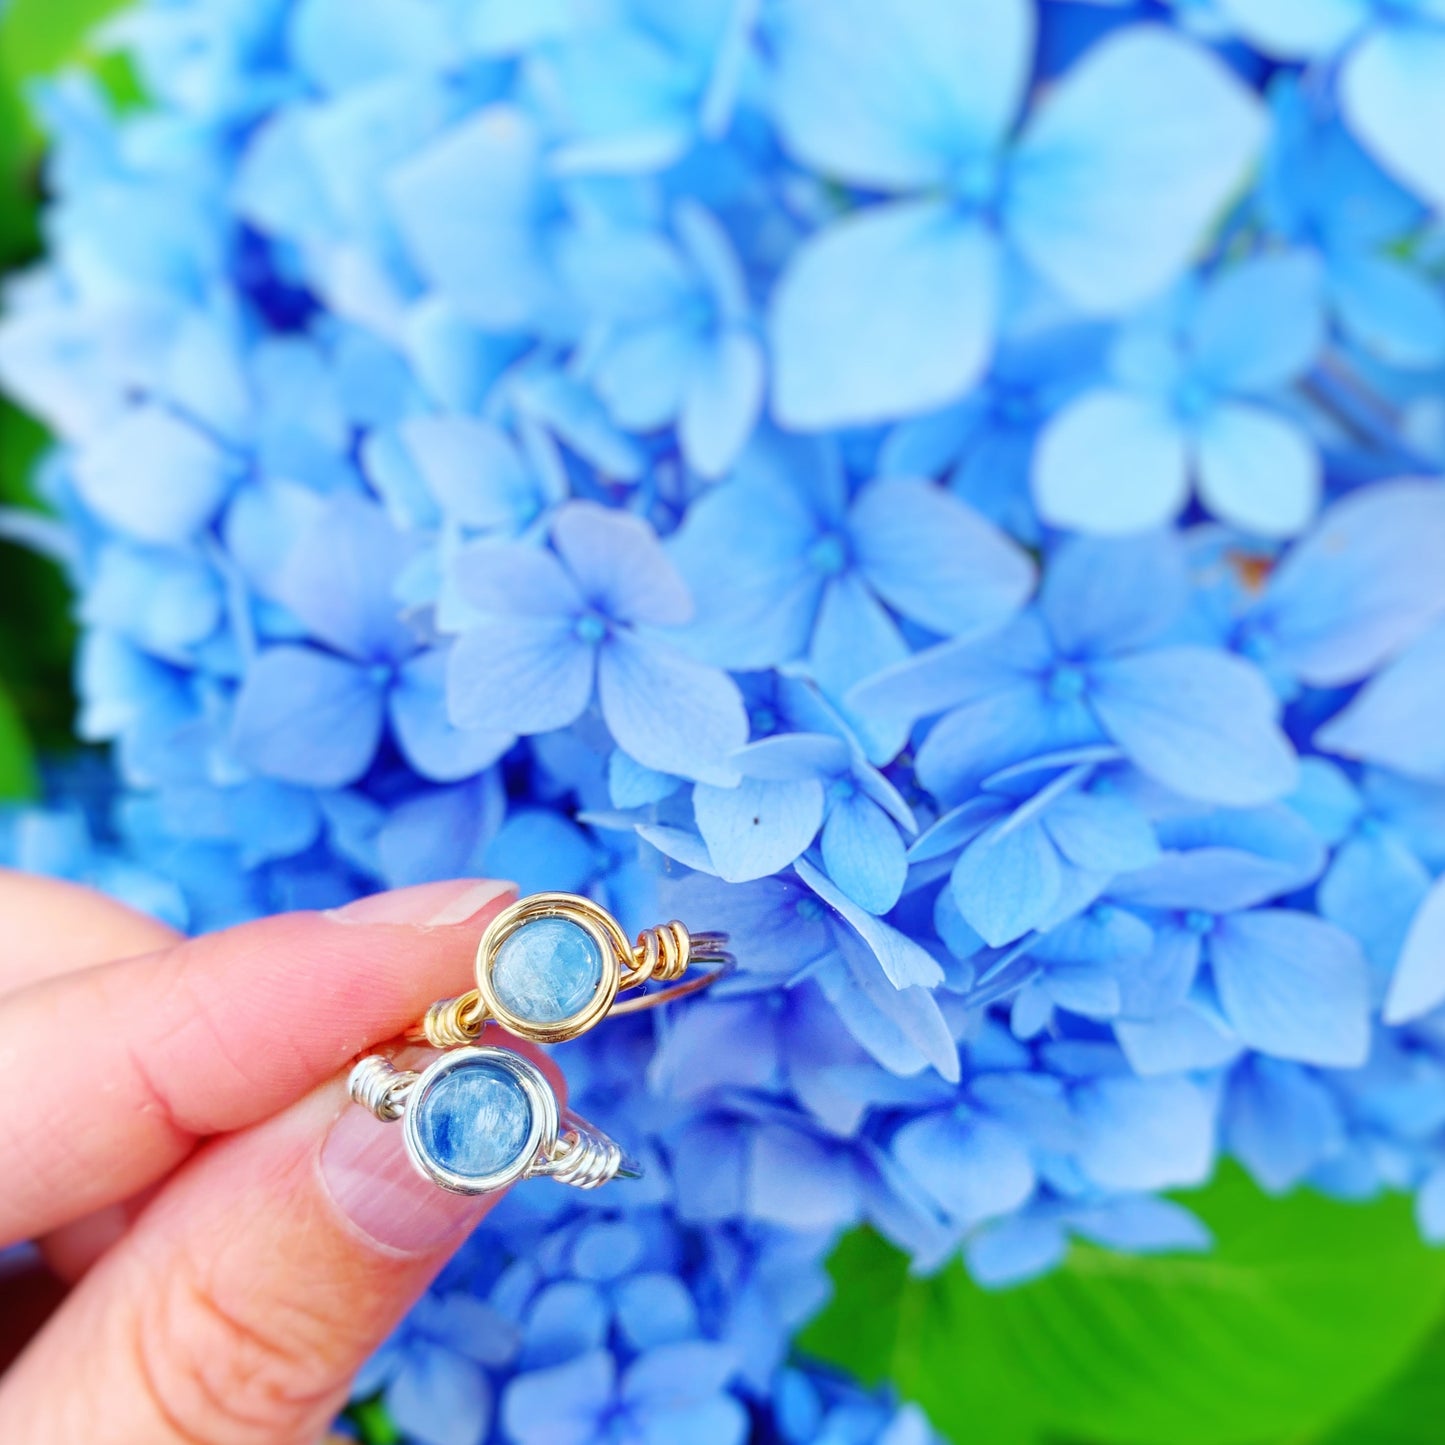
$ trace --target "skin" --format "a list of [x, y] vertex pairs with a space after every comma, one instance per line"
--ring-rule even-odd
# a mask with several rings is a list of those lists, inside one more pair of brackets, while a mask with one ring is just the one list
[[346, 1100], [345, 1076], [356, 1055], [399, 1034], [435, 999], [465, 990], [480, 927], [515, 895], [510, 885], [463, 880], [380, 895], [338, 913], [285, 915], [191, 940], [82, 887], [0, 871], [0, 1077], [8, 1082], [0, 1123], [0, 1245], [36, 1239], [41, 1262], [0, 1275], [0, 1440], [42, 1445], [318, 1445], [346, 1398], [350, 1380], [493, 1202], [445, 1194], [410, 1170], [397, 1126], [382, 1125]]

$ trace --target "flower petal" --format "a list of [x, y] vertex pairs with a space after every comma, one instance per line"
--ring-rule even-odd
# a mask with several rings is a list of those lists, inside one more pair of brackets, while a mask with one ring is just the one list
[[1144, 300], [1162, 289], [1184, 264], [1249, 167], [1265, 134], [1263, 109], [1218, 58], [1160, 27], [1135, 25], [1104, 39], [1065, 75], [1026, 127], [1010, 180], [1006, 228], [1035, 266], [1080, 307], [1107, 312]]
[[649, 524], [639, 517], [581, 499], [564, 504], [553, 516], [552, 539], [585, 599], [607, 617], [624, 622], [669, 626], [687, 623], [693, 612], [691, 594]]
[[785, 142], [797, 157], [821, 172], [876, 189], [918, 190], [947, 180], [962, 157], [992, 150], [1003, 138], [1023, 97], [1033, 53], [1034, 12], [1026, 0], [898, 0], [885, 6], [865, 0], [838, 0], [821, 6], [806, 0], [788, 0], [778, 7], [774, 88], [776, 116]]
[[921, 481], [885, 478], [871, 483], [858, 494], [850, 511], [850, 529], [859, 565], [876, 591], [896, 610], [934, 631], [950, 636], [1000, 625], [1025, 602], [1034, 584], [1035, 568], [1024, 551], [950, 492]]
[[1321, 465], [1318, 452], [1297, 426], [1263, 407], [1239, 403], [1227, 403], [1213, 410], [1197, 435], [1200, 498], [1218, 518], [1245, 532], [1269, 537], [1293, 535], [1304, 528], [1317, 510], [1321, 487]]
[[1183, 795], [1235, 806], [1249, 806], [1284, 796], [1296, 785], [1297, 761], [1293, 748], [1275, 722], [1278, 705], [1263, 677], [1250, 665], [1231, 655], [1203, 647], [1184, 646], [1139, 653], [1090, 664], [1089, 702], [1107, 732], [1142, 770]]
[[1445, 611], [1445, 569], [1437, 565], [1445, 552], [1445, 490], [1437, 482], [1387, 481], [1350, 493], [1333, 504], [1277, 567], [1249, 623], [1268, 634], [1269, 659], [1315, 687], [1331, 687], [1358, 680], [1373, 671]]
[[576, 638], [570, 618], [518, 616], [487, 621], [459, 636], [449, 656], [447, 678], [448, 715], [455, 728], [505, 731], [517, 734], [541, 733], [569, 725], [585, 710], [592, 695], [595, 649]]
[[726, 788], [699, 783], [692, 792], [696, 823], [718, 875], [732, 884], [763, 877], [785, 868], [810, 846], [823, 820], [823, 787], [817, 780], [771, 781], [746, 778], [736, 787]]
[[1227, 269], [1205, 289], [1192, 326], [1191, 347], [1198, 372], [1212, 384], [1230, 391], [1248, 391], [1281, 385], [1295, 378], [1313, 362], [1325, 339], [1321, 266], [1315, 254], [1300, 250], [1259, 256]]
[[954, 399], [981, 373], [992, 345], [996, 305], [996, 245], [985, 228], [947, 203], [928, 201], [866, 207], [805, 241], [773, 293], [770, 323], [773, 354], [773, 408], [781, 424], [799, 431], [876, 421], [929, 409]]
[[1340, 80], [1340, 104], [1351, 129], [1385, 168], [1436, 208], [1445, 207], [1445, 149], [1438, 144], [1438, 137], [1445, 132], [1445, 35], [1435, 26], [1397, 22], [1377, 24], [1345, 61]]
[[1383, 1017], [1388, 1024], [1401, 1024], [1429, 1013], [1445, 1001], [1445, 883], [1437, 881], [1424, 899], [1410, 926], [1386, 997]]
[[1170, 521], [1182, 507], [1188, 495], [1185, 442], [1177, 423], [1155, 400], [1120, 390], [1100, 390], [1087, 393], [1056, 415], [1040, 435], [1033, 466], [1033, 495], [1042, 519], [1056, 526], [1107, 534], [1139, 532]]
[[764, 390], [764, 361], [761, 347], [752, 336], [736, 331], [725, 332], [694, 358], [684, 391], [678, 429], [683, 452], [691, 466], [703, 477], [717, 478], [729, 470], [751, 434], [759, 416]]
[[1335, 1067], [1355, 1067], [1365, 1062], [1369, 1049], [1368, 968], [1357, 941], [1336, 926], [1312, 915], [1281, 908], [1233, 914], [1220, 921], [1209, 938], [1208, 949], [1219, 997], [1229, 1023], [1247, 1045], [1276, 1057]]
[[1321, 750], [1382, 765], [1416, 777], [1445, 781], [1445, 731], [1438, 723], [1445, 711], [1445, 626], [1437, 625], [1381, 671], [1377, 672], [1345, 707], [1316, 732], [1313, 742]]
[[603, 715], [616, 743], [645, 766], [701, 782], [732, 786], [740, 777], [728, 758], [747, 739], [748, 723], [740, 692], [728, 674], [697, 662], [664, 645], [618, 631], [601, 650], [598, 666], [598, 693]]
[[385, 687], [361, 666], [308, 647], [279, 646], [262, 653], [251, 666], [236, 699], [231, 742], [239, 759], [259, 772], [286, 781], [322, 788], [341, 787], [358, 779], [371, 764], [382, 734]]
[[824, 865], [829, 876], [851, 899], [870, 912], [881, 915], [891, 910], [901, 896], [908, 869], [906, 852], [896, 824], [875, 802], [860, 792], [835, 802], [824, 825], [821, 848]]

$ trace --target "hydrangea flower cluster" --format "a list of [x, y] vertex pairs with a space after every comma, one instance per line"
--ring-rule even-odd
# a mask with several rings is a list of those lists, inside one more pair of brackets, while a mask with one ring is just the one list
[[567, 1046], [574, 1095], [649, 1159], [649, 1184], [577, 1206], [532, 1190], [503, 1207], [362, 1380], [427, 1445], [537, 1442], [535, 1399], [565, 1413], [569, 1440], [925, 1442], [922, 1418], [786, 1365], [787, 1336], [824, 1297], [821, 1261], [838, 1231], [866, 1220], [932, 1268], [961, 1250], [978, 1280], [1004, 1285], [1055, 1265], [1075, 1236], [1136, 1250], [1208, 1246], [1202, 1225], [1160, 1191], [1202, 1182], [1228, 1153], [1270, 1189], [1415, 1190], [1424, 1232], [1445, 1234], [1445, 535], [1442, 245], [1445, 4], [1236, 0], [1087, 4], [1057, 0], [145, 0], [110, 31], [135, 61], [152, 103], [122, 116], [74, 77], [40, 97], [54, 145], [48, 261], [13, 284], [0, 337], [0, 377], [62, 440], [43, 478], [80, 605], [82, 735], [112, 745], [119, 796], [98, 852], [74, 811], [11, 820], [6, 855], [109, 885], [194, 927], [475, 871], [594, 895], [634, 926], [670, 914], [732, 930], [742, 970], [702, 998]]

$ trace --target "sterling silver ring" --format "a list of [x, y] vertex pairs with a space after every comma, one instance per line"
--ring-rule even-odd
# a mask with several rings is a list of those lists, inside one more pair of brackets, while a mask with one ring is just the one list
[[381, 1055], [367, 1055], [354, 1066], [347, 1085], [352, 1099], [383, 1121], [403, 1121], [405, 1150], [417, 1170], [441, 1188], [466, 1195], [488, 1195], [524, 1178], [547, 1177], [578, 1188], [593, 1189], [616, 1177], [640, 1178], [640, 1169], [607, 1134], [569, 1110], [562, 1110], [546, 1077], [531, 1062], [510, 1050], [488, 1045], [470, 1045], [445, 1052], [420, 1072], [399, 1069]]

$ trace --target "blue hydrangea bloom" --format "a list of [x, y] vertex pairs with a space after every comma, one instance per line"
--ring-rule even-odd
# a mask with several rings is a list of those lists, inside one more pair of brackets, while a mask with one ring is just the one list
[[739, 970], [676, 1009], [593, 1032], [562, 1060], [578, 1108], [628, 1122], [646, 1179], [584, 1198], [521, 1190], [491, 1216], [357, 1383], [423, 1445], [684, 1439], [932, 1445], [919, 1412], [789, 1361], [790, 1338], [828, 1295], [823, 1262], [840, 1229], [869, 1223], [930, 1270], [958, 1255], [994, 1288], [1055, 1267], [1077, 1238], [1131, 1251], [1208, 1249], [1208, 1231], [1164, 1192], [1201, 1183], [1226, 1154], [1272, 1191], [1304, 1184], [1347, 1198], [1412, 1189], [1423, 1234], [1445, 1239], [1445, 515], [1439, 124], [1445, 10], [1433, 0], [1178, 0], [1178, 4], [803, 0], [142, 0], [96, 42], [126, 50], [149, 104], [118, 114], [86, 78], [62, 77], [36, 96], [51, 142], [46, 257], [6, 286], [0, 380], [58, 439], [36, 477], [54, 518], [1, 526], [61, 558], [77, 590], [79, 730], [110, 762], [55, 772], [46, 804], [0, 817], [2, 859], [95, 884], [193, 931], [432, 878], [482, 873], [592, 895], [632, 929], [670, 915], [730, 929]]

